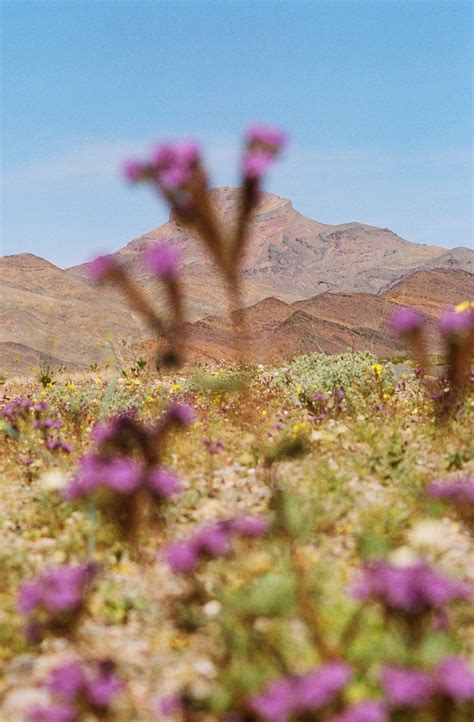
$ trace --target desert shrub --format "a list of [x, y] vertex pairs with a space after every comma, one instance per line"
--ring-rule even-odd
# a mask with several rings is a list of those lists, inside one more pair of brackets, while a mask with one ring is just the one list
[[[394, 379], [393, 366], [388, 363], [381, 365], [377, 358], [368, 352], [354, 353], [349, 351], [332, 357], [322, 353], [315, 353], [297, 357], [276, 372], [274, 378], [274, 383], [280, 386], [286, 387], [297, 394], [301, 402], [315, 410], [326, 400], [319, 395], [315, 399], [315, 394], [335, 396], [335, 406], [345, 398], [352, 400], [373, 395], [375, 400], [380, 394], [392, 390]], [[377, 384], [373, 383], [375, 377]]]

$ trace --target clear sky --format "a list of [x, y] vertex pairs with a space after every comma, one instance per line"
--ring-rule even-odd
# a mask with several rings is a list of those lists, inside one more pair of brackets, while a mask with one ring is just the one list
[[167, 219], [167, 211], [148, 189], [126, 187], [118, 172], [123, 158], [143, 154], [156, 140], [183, 136], [201, 138], [216, 185], [235, 184], [242, 127], [253, 119], [271, 122], [288, 130], [293, 140], [284, 159], [268, 180], [266, 188], [292, 200], [295, 208], [309, 216], [331, 224], [355, 220], [391, 228], [409, 240], [451, 246], [472, 244], [472, 3], [460, 0], [347, 2], [253, 1], [177, 2], [59, 0], [55, 2], [3, 1], [2, 85], [3, 131], [2, 254], [30, 251], [64, 266], [85, 260], [96, 252], [115, 249]]

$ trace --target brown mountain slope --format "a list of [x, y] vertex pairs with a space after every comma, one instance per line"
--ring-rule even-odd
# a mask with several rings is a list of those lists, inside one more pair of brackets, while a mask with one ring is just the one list
[[93, 361], [103, 361], [107, 353], [107, 337], [138, 339], [143, 333], [140, 325], [123, 303], [122, 298], [102, 294], [78, 278], [31, 254], [14, 255], [0, 258], [0, 368], [3, 373], [22, 373], [41, 363], [64, 364], [73, 368], [88, 367]]
[[[260, 328], [260, 314], [264, 320], [261, 339], [262, 355], [287, 354], [303, 347], [315, 335], [309, 326], [308, 315], [328, 324], [325, 342], [328, 351], [338, 345], [366, 345], [369, 330], [381, 350], [383, 345], [375, 322], [379, 314], [386, 315], [389, 303], [399, 302], [397, 282], [421, 267], [427, 276], [419, 276], [421, 285], [436, 272], [435, 265], [471, 268], [474, 252], [467, 249], [446, 249], [409, 243], [389, 230], [353, 222], [334, 226], [309, 219], [294, 210], [290, 201], [264, 192], [252, 222], [248, 250], [242, 269], [245, 300], [255, 328]], [[72, 367], [82, 367], [107, 359], [111, 354], [109, 345], [118, 345], [123, 338], [133, 343], [149, 335], [115, 289], [96, 289], [86, 276], [85, 265], [63, 270], [31, 254], [0, 257], [0, 372], [26, 372], [37, 359], [51, 358]], [[160, 308], [163, 303], [162, 291], [152, 276], [143, 266], [143, 251], [156, 242], [170, 240], [181, 247], [187, 310], [190, 321], [203, 320], [191, 333], [203, 354], [218, 358], [229, 341], [226, 320], [216, 318], [227, 313], [226, 294], [207, 253], [194, 235], [170, 217], [169, 222], [132, 241], [116, 253], [135, 277], [143, 292]], [[235, 221], [238, 205], [238, 189], [224, 188], [211, 191], [217, 211], [230, 228]], [[391, 291], [380, 310], [373, 295], [382, 289]], [[351, 329], [348, 340], [340, 339], [340, 327]], [[414, 288], [407, 286], [403, 293], [416, 296], [416, 283]], [[427, 308], [437, 304], [428, 297], [423, 302]], [[339, 294], [337, 299], [327, 297], [328, 292]], [[356, 303], [351, 296], [353, 292], [359, 293]], [[319, 305], [313, 298], [321, 293]], [[271, 297], [264, 305], [254, 305]], [[455, 293], [452, 287], [446, 297]]]
[[[440, 351], [440, 340], [437, 333], [437, 318], [444, 307], [474, 298], [474, 275], [462, 271], [443, 269], [429, 271], [418, 271], [397, 284], [384, 295], [375, 295], [363, 293], [326, 293], [290, 304], [284, 303], [274, 298], [268, 298], [247, 309], [246, 315], [250, 339], [250, 357], [254, 362], [277, 363], [299, 354], [319, 351], [331, 354], [351, 349], [355, 351], [368, 350], [381, 357], [390, 357], [404, 352], [404, 346], [390, 335], [387, 328], [390, 315], [399, 305], [409, 305], [419, 308], [426, 317], [427, 330], [431, 351]], [[233, 359], [235, 352], [230, 316], [207, 318], [187, 326], [185, 330], [188, 337], [188, 357], [194, 361], [213, 361]]]
[[[447, 252], [443, 248], [410, 243], [389, 230], [354, 222], [340, 225], [329, 225], [307, 218], [295, 210], [290, 201], [269, 193], [262, 193], [260, 205], [254, 213], [247, 252], [242, 267], [246, 304], [250, 305], [269, 296], [273, 296], [288, 302], [311, 297], [325, 291], [346, 291], [377, 292], [389, 283], [429, 262], [434, 263]], [[181, 248], [184, 262], [184, 276], [189, 318], [193, 320], [212, 314], [226, 313], [226, 299], [222, 285], [216, 276], [209, 257], [195, 235], [182, 226], [171, 215], [170, 221], [133, 241], [116, 253], [138, 277], [142, 287], [146, 292], [155, 293], [155, 283], [150, 274], [141, 267], [142, 254], [152, 244], [165, 240], [174, 242]], [[217, 213], [230, 228], [235, 221], [238, 208], [238, 188], [222, 188], [211, 191]], [[85, 278], [85, 265], [68, 269], [69, 274]]]

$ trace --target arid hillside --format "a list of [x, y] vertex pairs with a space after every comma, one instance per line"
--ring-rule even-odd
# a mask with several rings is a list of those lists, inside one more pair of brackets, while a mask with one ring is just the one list
[[[247, 253], [242, 268], [245, 296], [253, 329], [263, 328], [257, 356], [264, 362], [322, 347], [329, 354], [346, 347], [368, 347], [384, 355], [394, 352], [393, 342], [385, 337], [382, 323], [394, 302], [418, 305], [430, 316], [444, 306], [466, 296], [465, 287], [474, 266], [474, 251], [464, 248], [447, 249], [408, 242], [389, 230], [354, 222], [332, 226], [305, 217], [295, 210], [289, 200], [264, 192], [253, 219]], [[149, 334], [115, 289], [96, 289], [88, 277], [85, 264], [64, 270], [32, 254], [0, 257], [0, 372], [9, 374], [22, 373], [44, 364], [81, 368], [115, 358], [125, 339], [128, 345], [147, 340]], [[173, 242], [181, 248], [192, 357], [216, 359], [232, 355], [226, 319], [216, 319], [227, 314], [225, 289], [199, 239], [171, 217], [168, 222], [129, 243], [115, 254], [136, 278], [143, 292], [161, 308], [163, 301], [161, 290], [143, 263], [143, 252], [151, 245], [164, 240]], [[238, 197], [236, 188], [220, 188], [211, 192], [219, 216], [230, 228], [235, 221]]]
[[[246, 313], [250, 342], [249, 356], [254, 362], [275, 363], [287, 360], [298, 354], [320, 351], [331, 354], [351, 349], [355, 351], [368, 350], [382, 357], [390, 357], [405, 351], [403, 345], [389, 334], [386, 325], [391, 313], [400, 305], [409, 305], [418, 308], [426, 316], [428, 337], [431, 351], [435, 352], [440, 349], [436, 320], [444, 307], [474, 298], [474, 275], [463, 271], [444, 269], [417, 271], [382, 294], [326, 292], [315, 297], [288, 304], [276, 298], [268, 298], [248, 308]], [[192, 361], [230, 360], [236, 352], [233, 342], [231, 316], [209, 317], [187, 325], [188, 356]]]

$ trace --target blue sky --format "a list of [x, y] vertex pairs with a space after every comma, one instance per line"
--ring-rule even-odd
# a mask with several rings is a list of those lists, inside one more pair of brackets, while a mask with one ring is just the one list
[[292, 200], [297, 210], [329, 224], [357, 220], [390, 228], [412, 241], [472, 247], [472, 3], [460, 1], [301, 2], [200, 0], [176, 2], [59, 0], [55, 2], [3, 1], [2, 88], [3, 124], [2, 159], [2, 254], [30, 251], [65, 266], [85, 260], [98, 251], [113, 250], [167, 219], [168, 212], [148, 189], [126, 187], [118, 172], [123, 158], [144, 154], [156, 140], [183, 136], [201, 138], [215, 185], [235, 184], [242, 127], [253, 119], [271, 122], [288, 130], [293, 141], [265, 188]]

